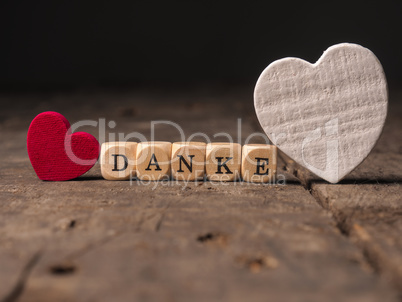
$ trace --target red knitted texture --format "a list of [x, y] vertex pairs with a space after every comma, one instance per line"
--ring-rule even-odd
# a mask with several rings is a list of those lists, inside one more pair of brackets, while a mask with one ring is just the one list
[[29, 157], [32, 165], [39, 179], [51, 181], [63, 181], [73, 179], [85, 173], [92, 168], [98, 158], [100, 150], [99, 144], [95, 137], [88, 133], [82, 132], [70, 133], [70, 125], [67, 119], [57, 112], [43, 112], [35, 117], [29, 128], [27, 138], [27, 148]]

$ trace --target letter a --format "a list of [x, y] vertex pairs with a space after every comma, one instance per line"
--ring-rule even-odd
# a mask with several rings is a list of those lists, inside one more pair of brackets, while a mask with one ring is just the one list
[[[156, 166], [155, 172], [156, 171], [161, 171], [161, 169], [156, 158], [155, 154], [153, 153], [148, 166], [145, 170], [149, 171], [151, 170], [150, 167], [151, 166], [153, 165]], [[154, 161], [154, 163], [151, 162]]]

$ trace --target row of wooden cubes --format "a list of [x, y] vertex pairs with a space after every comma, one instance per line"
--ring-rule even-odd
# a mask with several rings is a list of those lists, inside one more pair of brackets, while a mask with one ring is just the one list
[[175, 143], [155, 141], [141, 143], [129, 142], [110, 142], [102, 144], [100, 157], [101, 171], [103, 177], [108, 180], [125, 180], [136, 176], [139, 180], [160, 180], [172, 178], [176, 180], [191, 181], [207, 179], [213, 181], [235, 181], [241, 178], [245, 181], [251, 182], [268, 183], [275, 178], [277, 163], [277, 151], [275, 146], [264, 144], [247, 144], [242, 146], [236, 143], [222, 143], [180, 142]]

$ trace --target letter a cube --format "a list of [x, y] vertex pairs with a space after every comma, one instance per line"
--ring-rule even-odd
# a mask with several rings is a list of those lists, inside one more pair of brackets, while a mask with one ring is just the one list
[[277, 164], [277, 150], [276, 146], [264, 144], [247, 144], [243, 146], [242, 153], [242, 163], [241, 172], [243, 180], [248, 182], [263, 183], [267, 183], [273, 180], [276, 174]]
[[137, 149], [136, 159], [137, 169], [137, 178], [141, 180], [145, 180], [150, 181], [157, 180], [170, 179], [171, 167], [170, 163], [171, 155], [171, 142], [151, 141], [149, 142], [143, 142], [138, 144]]
[[236, 143], [211, 143], [207, 144], [206, 151], [206, 174], [208, 179], [214, 181], [233, 181], [238, 179], [240, 175], [241, 163], [241, 145]]
[[101, 173], [104, 178], [108, 180], [126, 180], [130, 178], [135, 176], [135, 159], [136, 153], [137, 143], [133, 142], [108, 142], [102, 144], [101, 149], [100, 159]]

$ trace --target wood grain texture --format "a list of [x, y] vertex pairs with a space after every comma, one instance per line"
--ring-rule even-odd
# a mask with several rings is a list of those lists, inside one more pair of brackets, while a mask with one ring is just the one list
[[[400, 251], [402, 250], [402, 240], [400, 235], [402, 232], [402, 188], [400, 184], [391, 184], [383, 186], [379, 185], [347, 185], [336, 187], [323, 184], [313, 184], [312, 188], [313, 192], [317, 199], [321, 201], [324, 207], [330, 210], [334, 215], [343, 231], [363, 249], [375, 269], [391, 282], [402, 292], [402, 255]], [[378, 196], [381, 196], [381, 201], [378, 200]]]
[[[224, 139], [213, 135], [224, 131], [243, 144], [251, 134], [261, 131], [252, 106], [251, 87], [237, 92], [232, 86], [221, 94], [205, 95], [198, 92], [175, 95], [126, 92], [81, 93], [51, 96], [0, 96], [0, 101], [10, 106], [0, 118], [0, 136], [6, 142], [0, 149], [0, 285], [0, 302], [13, 293], [13, 301], [179, 301], [308, 301], [400, 301], [396, 288], [373, 266], [366, 249], [340, 229], [339, 222], [331, 210], [323, 207], [284, 166], [283, 161], [278, 157], [277, 175], [285, 175], [286, 185], [272, 185], [237, 182], [157, 182], [146, 185], [138, 181], [111, 182], [102, 179], [99, 163], [86, 175], [70, 182], [43, 182], [38, 180], [27, 159], [25, 147], [26, 130], [36, 111], [44, 111], [49, 107], [63, 113], [72, 121], [103, 118], [116, 121], [116, 128], [107, 130], [106, 137], [112, 132], [130, 133], [136, 130], [151, 140], [150, 120], [170, 119], [182, 126], [186, 137], [198, 131], [205, 133], [216, 142]], [[395, 181], [401, 174], [398, 164], [401, 148], [397, 140], [401, 127], [400, 111], [393, 105], [385, 127], [391, 136], [384, 136], [362, 166], [347, 177], [346, 182], [365, 182], [367, 177], [374, 177], [365, 184], [371, 203], [366, 206], [363, 198], [360, 202], [361, 210], [369, 210], [369, 206], [381, 202], [387, 195], [382, 180]], [[399, 229], [383, 228], [383, 222], [393, 226], [389, 215], [377, 215], [375, 220], [365, 220], [364, 228], [372, 227], [370, 245], [398, 242], [400, 235]], [[177, 130], [160, 125], [153, 139], [175, 141], [183, 140]], [[352, 200], [359, 195], [349, 187], [339, 184], [332, 187], [346, 187], [340, 198], [347, 201], [349, 191]], [[400, 248], [392, 248], [377, 263], [388, 258], [399, 259], [401, 252]], [[98, 136], [98, 129], [84, 126], [83, 130]], [[241, 133], [237, 131], [237, 118], [242, 118]], [[266, 143], [263, 137], [256, 137], [252, 143]], [[399, 223], [397, 216], [392, 216], [395, 225]]]
[[381, 64], [371, 51], [359, 45], [343, 43], [330, 47], [314, 65], [297, 58], [286, 58], [273, 62], [263, 71], [256, 84], [254, 95], [255, 108], [260, 124], [270, 139], [279, 149], [298, 164], [329, 182], [337, 183], [360, 164], [369, 154], [381, 134], [387, 113], [388, 96], [386, 79]]
[[[190, 182], [184, 191], [179, 181], [168, 187], [158, 186], [154, 189], [140, 184], [128, 187], [126, 182], [92, 181], [91, 187], [84, 181], [76, 181], [66, 186], [47, 187], [46, 194], [35, 203], [35, 187], [30, 187], [27, 192], [31, 195], [22, 212], [29, 218], [23, 225], [17, 217], [9, 217], [3, 233], [8, 243], [6, 250], [20, 250], [22, 260], [42, 247], [43, 255], [33, 270], [19, 301], [60, 301], [109, 301], [113, 298], [120, 301], [146, 299], [153, 301], [171, 299], [177, 301], [243, 301], [248, 298], [254, 301], [266, 301], [267, 296], [284, 301], [299, 301], [301, 295], [310, 301], [377, 301], [397, 301], [390, 287], [371, 273], [358, 249], [339, 233], [331, 218], [300, 185], [268, 186], [249, 184], [224, 186], [206, 182], [201, 185]], [[82, 193], [94, 197], [93, 202], [83, 202]], [[68, 200], [59, 198], [60, 195], [69, 195]], [[63, 220], [70, 220], [67, 228]]]

